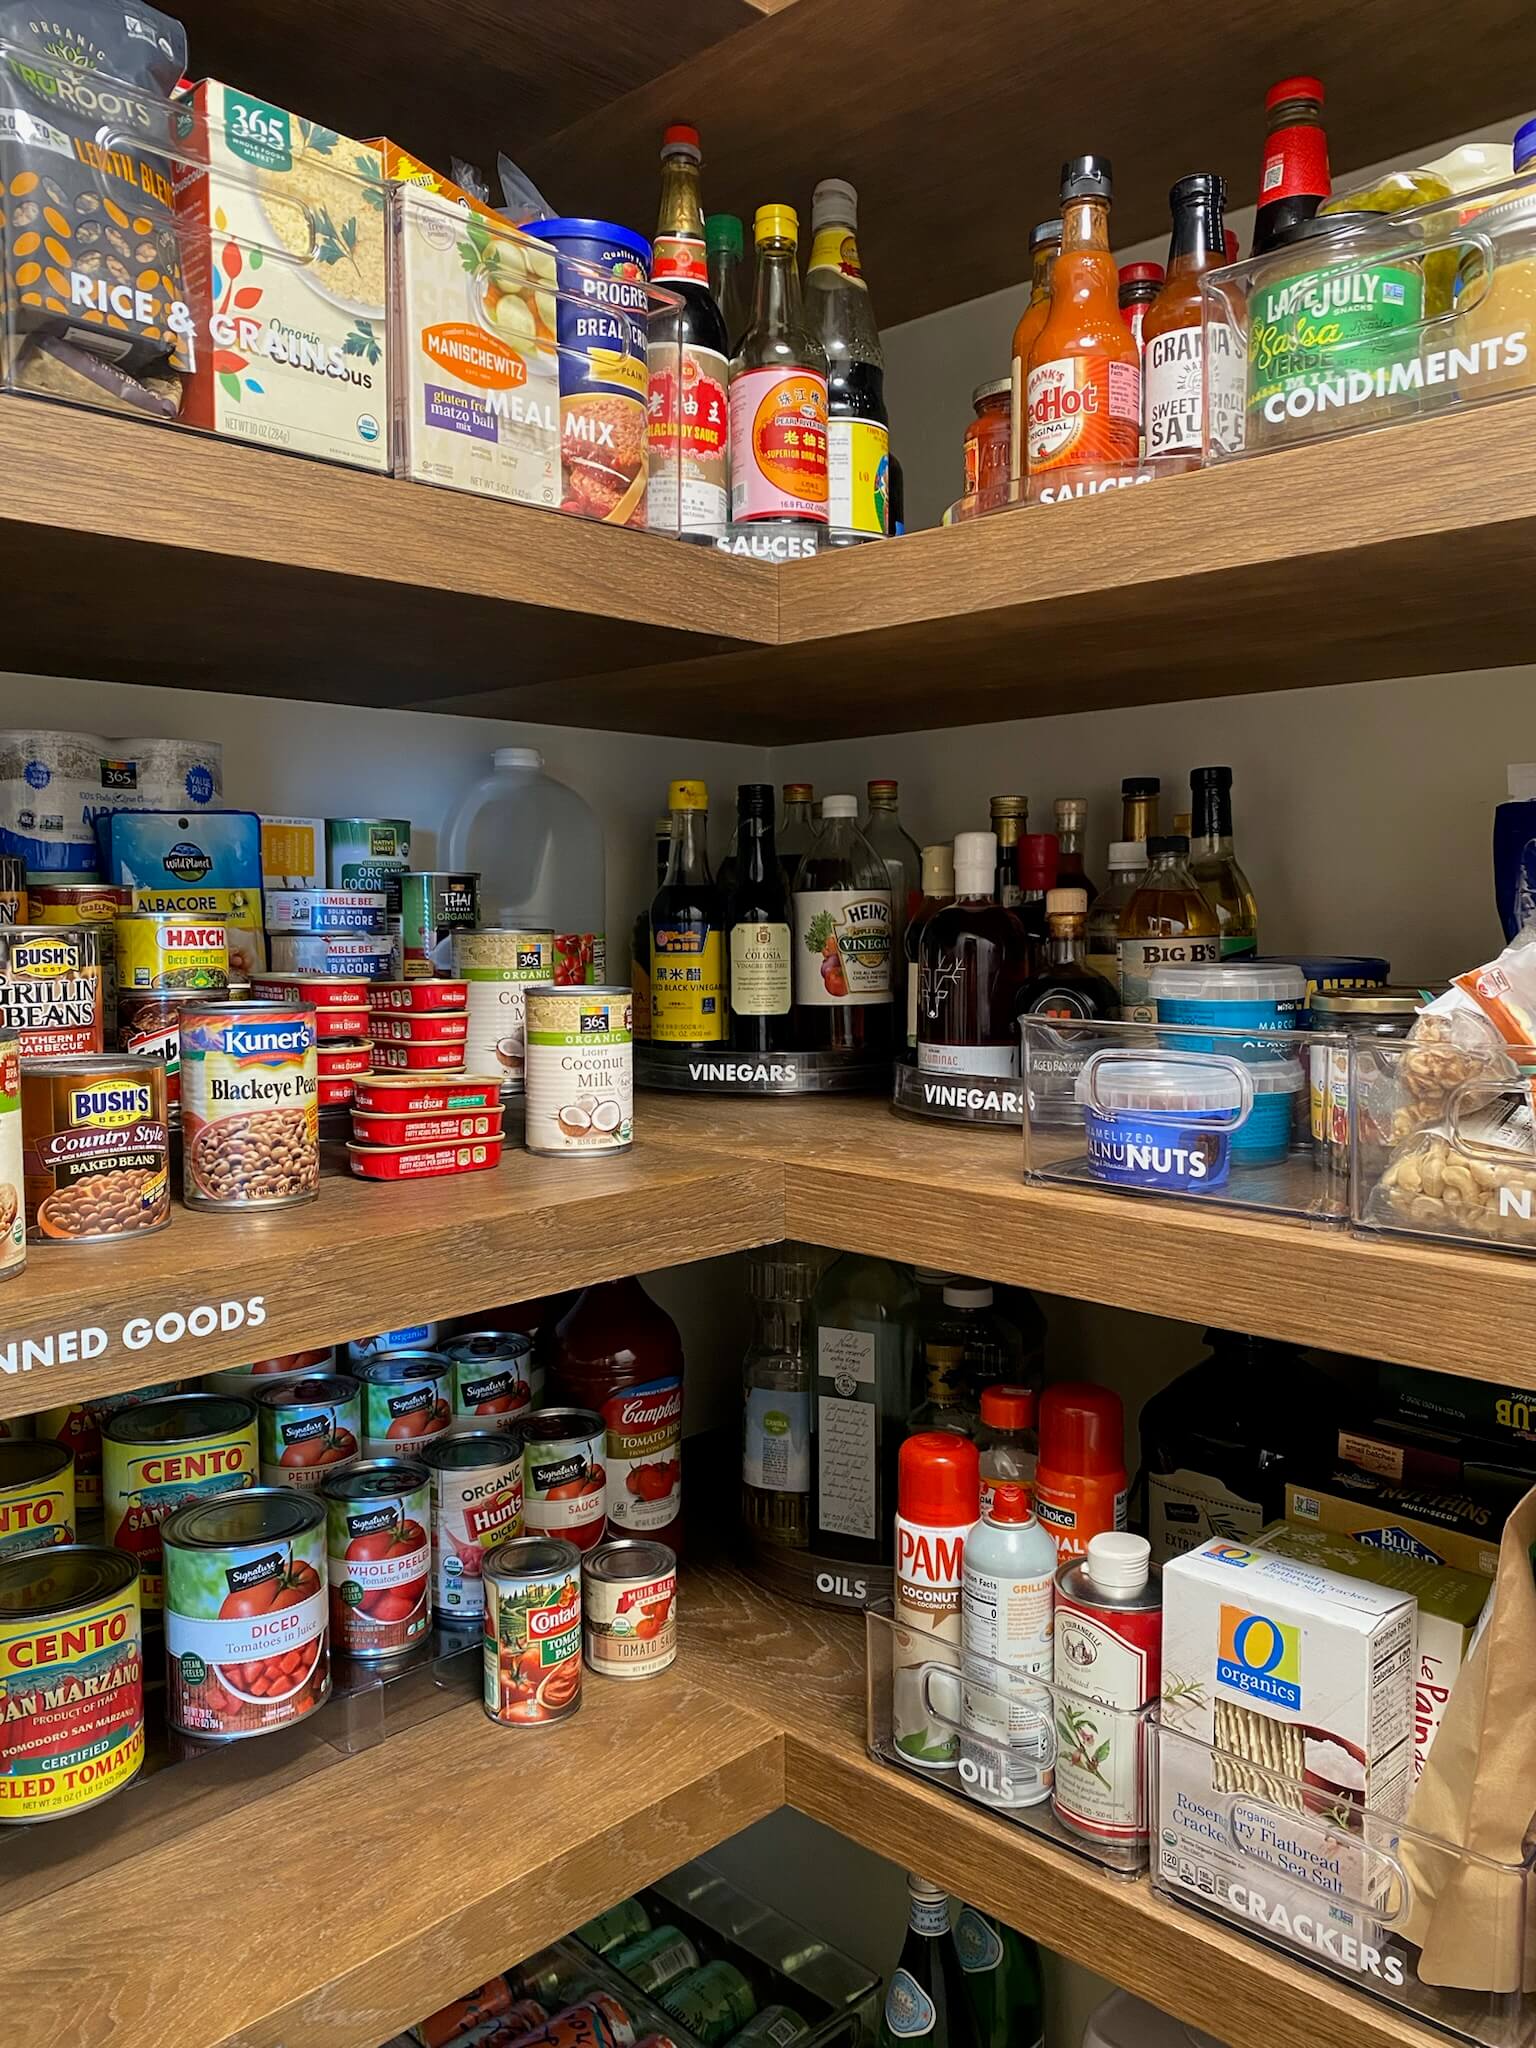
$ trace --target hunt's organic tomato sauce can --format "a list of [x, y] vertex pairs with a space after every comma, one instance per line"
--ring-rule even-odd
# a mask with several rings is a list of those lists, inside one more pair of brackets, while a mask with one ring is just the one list
[[134, 1559], [113, 1548], [69, 1545], [0, 1561], [0, 1820], [9, 1824], [56, 1818], [109, 1797], [136, 1775], [144, 1755], [143, 1677], [139, 1577]]
[[523, 1514], [522, 1444], [518, 1438], [486, 1430], [444, 1437], [425, 1448], [420, 1458], [431, 1474], [431, 1525], [434, 1609], [444, 1622], [479, 1624], [484, 1608], [482, 1565], [487, 1550], [521, 1533]]
[[102, 1425], [104, 1504], [107, 1541], [137, 1557], [142, 1575], [142, 1600], [145, 1613], [158, 1612], [163, 1604], [162, 1524], [186, 1502], [256, 1486], [258, 1466], [256, 1411], [250, 1402], [232, 1397], [188, 1393], [112, 1414]]
[[283, 1488], [259, 1487], [219, 1499], [192, 1503], [173, 1514], [162, 1527], [169, 1720], [175, 1729], [206, 1738], [233, 1739], [266, 1733], [302, 1719], [322, 1705], [330, 1693], [324, 1511], [320, 1501]]
[[593, 1411], [577, 1408], [547, 1408], [524, 1417], [524, 1529], [531, 1535], [560, 1536], [580, 1550], [590, 1549], [602, 1540], [606, 1525], [606, 1474], [603, 1461], [606, 1434], [603, 1419]]
[[532, 1726], [562, 1719], [579, 1709], [581, 1685], [582, 1613], [579, 1554], [571, 1543], [547, 1538], [524, 1537], [498, 1545], [484, 1558], [484, 1705], [489, 1716], [505, 1725]]
[[427, 1635], [431, 1623], [429, 1525], [430, 1521], [430, 1476], [424, 1465], [406, 1459], [377, 1459], [326, 1479], [320, 1492], [325, 1503], [332, 1645], [337, 1652], [360, 1658], [388, 1658], [405, 1652]]

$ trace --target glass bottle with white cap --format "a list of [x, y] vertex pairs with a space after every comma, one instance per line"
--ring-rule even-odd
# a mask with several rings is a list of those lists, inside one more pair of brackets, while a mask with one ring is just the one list
[[918, 1030], [918, 1068], [925, 1073], [1006, 1077], [1017, 1074], [1019, 1046], [1015, 1018], [1016, 997], [1029, 963], [1029, 939], [1018, 916], [995, 901], [993, 894], [997, 841], [992, 832], [959, 833], [955, 841], [956, 902], [937, 911], [926, 925], [921, 942]]

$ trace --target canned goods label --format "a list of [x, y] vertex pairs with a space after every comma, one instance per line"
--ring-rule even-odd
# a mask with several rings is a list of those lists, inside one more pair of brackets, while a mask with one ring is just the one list
[[228, 926], [219, 921], [185, 919], [172, 915], [136, 914], [118, 918], [114, 929], [118, 988], [120, 995], [135, 990], [202, 992], [227, 988], [229, 980]]
[[437, 1470], [433, 1472], [431, 1521], [434, 1601], [438, 1611], [452, 1619], [479, 1620], [485, 1610], [482, 1568], [485, 1553], [498, 1543], [521, 1534], [523, 1515], [523, 1480], [519, 1463], [503, 1466]]
[[68, 1812], [106, 1797], [136, 1775], [144, 1755], [143, 1670], [139, 1590], [136, 1582], [123, 1591], [40, 1621], [0, 1614], [0, 1821], [23, 1822]]
[[508, 1724], [534, 1725], [560, 1718], [574, 1710], [579, 1701], [581, 1682], [581, 1592], [575, 1573], [559, 1573], [485, 1582], [484, 1651], [485, 1706], [493, 1718]]
[[181, 1084], [185, 1198], [191, 1206], [221, 1209], [282, 1207], [318, 1194], [319, 1171], [316, 1037], [314, 1013], [304, 1006], [257, 1004], [190, 1008], [183, 1014]]
[[684, 1391], [680, 1378], [664, 1378], [622, 1391], [603, 1404], [608, 1467], [606, 1513], [615, 1530], [630, 1534], [650, 1534], [676, 1521], [681, 1513], [681, 1451]]
[[583, 1551], [602, 1541], [606, 1522], [606, 1473], [602, 1462], [604, 1437], [600, 1433], [589, 1437], [576, 1437], [524, 1444], [524, 1525], [527, 1533], [561, 1537]]
[[170, 1218], [169, 1147], [165, 1073], [156, 1065], [140, 1059], [103, 1056], [93, 1060], [35, 1064], [21, 1077], [25, 1137], [24, 1179], [30, 1234], [39, 1241], [80, 1241], [133, 1235], [163, 1226]]
[[74, 1542], [78, 1533], [73, 1458], [61, 1450], [62, 1468], [53, 1474], [0, 1486], [0, 1554], [37, 1549]]
[[629, 1678], [649, 1676], [672, 1665], [677, 1653], [676, 1568], [651, 1578], [624, 1582], [587, 1575], [583, 1586], [586, 1661], [591, 1668], [606, 1675]]
[[19, 1032], [24, 1056], [38, 1058], [77, 1053], [98, 1053], [103, 1049], [104, 1009], [98, 931], [90, 926], [0, 927], [0, 1021]]
[[430, 1627], [429, 1487], [422, 1485], [389, 1497], [327, 1501], [327, 1567], [333, 1647], [339, 1652], [366, 1658], [393, 1654], [419, 1639]]
[[632, 1013], [630, 991], [540, 989], [529, 998], [527, 1023], [526, 1142], [530, 1150], [544, 1152], [617, 1151], [633, 1141]]
[[166, 1553], [166, 1633], [169, 1710], [172, 1725], [186, 1732], [226, 1737], [257, 1734], [303, 1719], [330, 1695], [324, 1525], [319, 1523], [290, 1538], [203, 1550], [170, 1545]]
[[163, 1606], [164, 1586], [161, 1527], [171, 1513], [188, 1501], [248, 1488], [256, 1484], [258, 1465], [255, 1418], [247, 1425], [223, 1435], [173, 1444], [131, 1445], [118, 1443], [110, 1436], [103, 1438], [104, 1498], [106, 1541], [136, 1557], [140, 1567], [144, 1609], [158, 1610]]
[[361, 1393], [329, 1395], [318, 1386], [311, 1397], [302, 1383], [292, 1390], [292, 1398], [279, 1402], [258, 1402], [261, 1482], [267, 1485], [313, 1491], [335, 1473], [348, 1469], [360, 1459]]

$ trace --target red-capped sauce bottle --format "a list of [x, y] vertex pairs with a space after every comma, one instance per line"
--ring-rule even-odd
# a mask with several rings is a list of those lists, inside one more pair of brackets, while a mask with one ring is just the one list
[[1298, 76], [1280, 80], [1266, 94], [1266, 138], [1251, 254], [1260, 255], [1283, 243], [1297, 226], [1315, 216], [1331, 189], [1326, 136], [1322, 121], [1325, 88], [1316, 77]]
[[549, 1367], [548, 1405], [594, 1409], [605, 1420], [607, 1468], [606, 1506], [609, 1535], [651, 1538], [679, 1548], [681, 1536], [681, 1458], [684, 1356], [676, 1325], [633, 1277], [586, 1288], [555, 1327]]

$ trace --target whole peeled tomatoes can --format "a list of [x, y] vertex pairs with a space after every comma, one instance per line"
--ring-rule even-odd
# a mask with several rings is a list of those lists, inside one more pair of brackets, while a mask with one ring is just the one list
[[327, 1700], [331, 1687], [327, 1613], [324, 1509], [318, 1501], [284, 1488], [258, 1487], [220, 1498], [194, 1502], [172, 1514], [161, 1530], [165, 1585], [165, 1619], [169, 1719], [174, 1729], [208, 1739], [237, 1739], [276, 1731], [308, 1716]]
[[406, 1459], [378, 1459], [326, 1478], [321, 1488], [326, 1517], [326, 1549], [332, 1644], [338, 1653], [366, 1659], [389, 1658], [409, 1650], [429, 1632], [431, 1621], [429, 1524], [431, 1514], [429, 1473], [423, 1465]]
[[450, 1429], [453, 1417], [451, 1403], [453, 1368], [448, 1358], [429, 1350], [404, 1349], [387, 1352], [352, 1368], [363, 1389], [363, 1452], [370, 1459], [407, 1456]]
[[285, 1486], [301, 1490], [318, 1488], [326, 1477], [359, 1463], [362, 1422], [361, 1388], [357, 1379], [343, 1375], [318, 1375], [259, 1386], [254, 1396], [257, 1409], [261, 1482], [265, 1486]]
[[565, 1718], [579, 1709], [581, 1689], [582, 1612], [579, 1553], [572, 1544], [552, 1538], [525, 1537], [502, 1543], [486, 1554], [482, 1567], [485, 1597], [484, 1628], [484, 1705], [489, 1716], [506, 1726], [534, 1726]]

